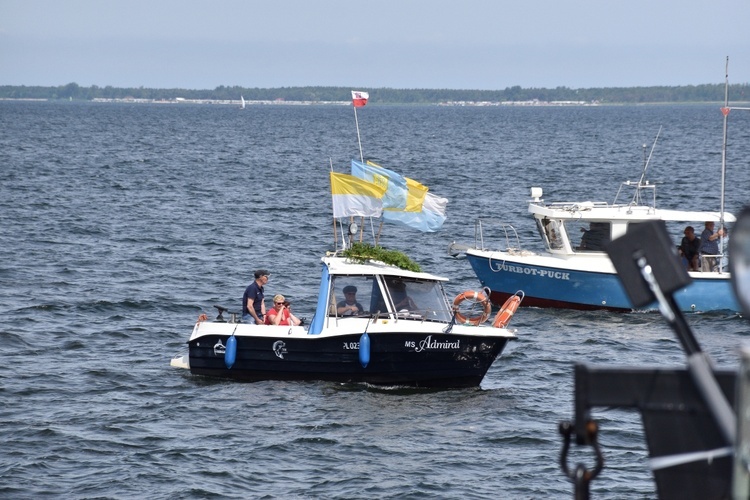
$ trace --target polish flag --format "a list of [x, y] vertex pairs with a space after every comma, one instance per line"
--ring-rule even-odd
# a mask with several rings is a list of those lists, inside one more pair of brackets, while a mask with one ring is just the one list
[[370, 95], [366, 92], [352, 91], [352, 99], [354, 107], [361, 107], [365, 106]]

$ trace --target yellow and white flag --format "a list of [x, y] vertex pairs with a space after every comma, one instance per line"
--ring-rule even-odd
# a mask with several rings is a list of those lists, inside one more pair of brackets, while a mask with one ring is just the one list
[[371, 217], [380, 217], [383, 210], [383, 204], [382, 199], [385, 193], [384, 188], [350, 175], [341, 173], [331, 172], [330, 176], [333, 206], [333, 218], [354, 216]]

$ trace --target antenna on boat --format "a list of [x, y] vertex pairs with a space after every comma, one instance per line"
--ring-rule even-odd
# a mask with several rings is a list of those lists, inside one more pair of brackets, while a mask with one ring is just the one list
[[644, 159], [644, 163], [642, 173], [637, 185], [631, 204], [636, 204], [636, 205], [641, 203], [640, 196], [640, 190], [644, 183], [647, 172], [648, 167], [663, 127], [661, 125], [654, 140], [650, 151], [648, 157]]

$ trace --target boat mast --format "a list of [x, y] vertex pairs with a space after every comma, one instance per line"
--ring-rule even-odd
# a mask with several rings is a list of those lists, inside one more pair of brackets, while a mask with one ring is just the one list
[[[723, 132], [722, 153], [721, 176], [720, 224], [719, 227], [720, 230], [724, 228], [725, 185], [726, 171], [727, 143], [728, 117], [731, 110], [743, 110], [748, 111], [750, 108], [746, 107], [729, 107], [728, 102], [728, 68], [729, 58], [727, 55], [725, 69], [725, 96], [724, 105], [721, 109], [723, 116]], [[723, 244], [724, 236], [720, 236], [720, 247], [723, 256]]]
[[720, 210], [720, 219], [719, 230], [721, 231], [724, 226], [724, 214], [725, 192], [726, 162], [728, 116], [730, 109], [728, 106], [728, 66], [729, 58], [727, 55], [725, 67], [725, 97], [724, 106], [721, 110], [723, 115], [723, 134], [722, 153], [721, 176], [721, 187]]

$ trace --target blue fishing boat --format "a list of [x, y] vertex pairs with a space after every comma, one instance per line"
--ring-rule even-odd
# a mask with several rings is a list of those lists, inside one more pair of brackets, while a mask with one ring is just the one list
[[[739, 311], [739, 306], [732, 292], [724, 251], [725, 224], [734, 222], [736, 217], [724, 211], [724, 181], [725, 161], [722, 162], [722, 180], [721, 207], [719, 211], [688, 211], [659, 209], [656, 205], [656, 186], [645, 179], [654, 147], [652, 146], [639, 180], [622, 182], [613, 202], [580, 201], [544, 203], [542, 187], [532, 187], [528, 210], [534, 220], [544, 251], [538, 252], [522, 248], [515, 227], [489, 218], [479, 218], [475, 224], [475, 241], [473, 247], [453, 244], [450, 251], [455, 255], [463, 251], [482, 285], [491, 290], [490, 297], [493, 303], [500, 304], [521, 288], [526, 294], [524, 306], [566, 308], [584, 310], [598, 309], [628, 311], [634, 309], [617, 277], [614, 266], [604, 251], [609, 242], [625, 234], [632, 226], [649, 221], [662, 220], [679, 233], [695, 225], [697, 235], [708, 221], [719, 227], [718, 253], [701, 254], [689, 273], [693, 283], [673, 294], [680, 309], [687, 312], [724, 310]], [[722, 110], [725, 120], [730, 108], [726, 106]], [[657, 304], [650, 304], [643, 309], [655, 309]], [[631, 189], [633, 197], [624, 196]], [[675, 259], [680, 259], [675, 246]], [[622, 193], [624, 201], [617, 202]]]
[[[540, 253], [522, 249], [515, 231], [511, 226], [500, 224], [494, 227], [492, 219], [479, 219], [476, 224], [476, 247], [464, 249], [466, 256], [483, 287], [491, 289], [490, 297], [493, 303], [501, 304], [521, 288], [525, 293], [524, 306], [567, 308], [583, 310], [605, 309], [610, 310], [633, 310], [632, 306], [604, 249], [608, 242], [626, 233], [629, 226], [651, 220], [660, 220], [688, 224], [700, 221], [732, 222], [736, 219], [729, 213], [660, 210], [651, 205], [598, 203], [594, 202], [575, 203], [571, 202], [545, 204], [541, 199], [541, 188], [532, 188], [534, 198], [528, 206], [537, 226], [546, 251]], [[682, 311], [739, 310], [731, 285], [723, 254], [702, 256], [701, 270], [690, 272], [692, 284], [676, 292], [675, 298]], [[488, 235], [488, 228], [497, 228], [507, 245], [501, 250], [494, 250], [482, 245], [491, 239]], [[635, 185], [638, 190], [648, 187]], [[655, 304], [645, 309], [656, 309]]]

